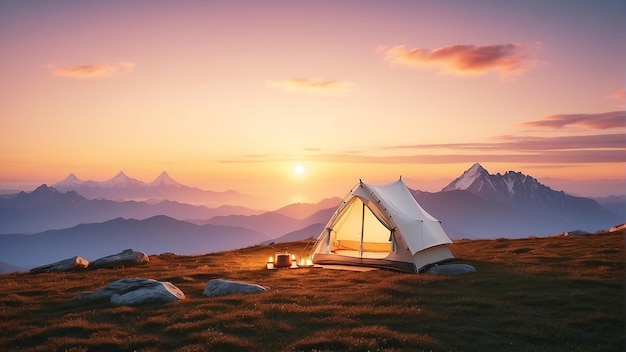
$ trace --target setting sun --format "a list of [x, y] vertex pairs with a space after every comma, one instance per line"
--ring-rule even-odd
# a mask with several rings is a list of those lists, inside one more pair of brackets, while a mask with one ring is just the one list
[[297, 164], [293, 169], [293, 174], [297, 176], [300, 176], [304, 174], [305, 169], [303, 165]]

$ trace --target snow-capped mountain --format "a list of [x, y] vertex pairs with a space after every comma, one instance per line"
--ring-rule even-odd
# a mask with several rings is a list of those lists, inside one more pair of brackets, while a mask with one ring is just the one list
[[499, 173], [495, 174], [491, 174], [478, 163], [476, 163], [459, 177], [441, 190], [445, 192], [456, 190], [468, 191], [487, 200], [499, 201], [509, 204], [519, 203], [540, 205], [557, 201], [562, 203], [564, 198], [588, 199], [570, 196], [561, 191], [555, 191], [537, 181], [537, 179], [519, 172], [509, 171], [503, 175]]
[[501, 233], [516, 236], [527, 234], [544, 235], [553, 234], [566, 229], [577, 229], [592, 231], [610, 227], [620, 222], [620, 217], [616, 212], [602, 206], [593, 199], [572, 196], [560, 191], [556, 191], [542, 184], [532, 177], [519, 172], [509, 171], [504, 174], [491, 174], [477, 162], [441, 191], [436, 193], [413, 191], [414, 196], [427, 211], [440, 220], [447, 231], [472, 236], [481, 235], [489, 237]]
[[74, 173], [70, 173], [65, 179], [55, 184], [55, 186], [57, 186], [63, 188], [68, 187], [66, 188], [77, 187], [85, 184], [86, 181], [80, 180]]
[[136, 179], [128, 176], [121, 170], [115, 177], [106, 181], [99, 183], [99, 186], [105, 188], [138, 188], [145, 187], [146, 183]]
[[172, 200], [191, 204], [212, 206], [231, 205], [240, 205], [255, 208], [262, 204], [261, 199], [229, 190], [221, 192], [201, 189], [184, 185], [176, 181], [164, 171], [153, 181], [148, 183], [129, 177], [122, 170], [114, 177], [106, 181], [80, 180], [75, 174], [71, 174], [61, 181], [50, 186], [61, 192], [75, 191], [88, 199], [131, 200], [141, 201], [150, 200]]
[[172, 178], [170, 176], [166, 171], [163, 171], [155, 180], [148, 184], [147, 183], [147, 187], [153, 188], [160, 187], [168, 187], [181, 188], [185, 186], [183, 185]]

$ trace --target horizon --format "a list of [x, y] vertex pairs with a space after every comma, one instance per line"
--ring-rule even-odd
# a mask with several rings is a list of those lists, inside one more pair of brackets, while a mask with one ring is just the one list
[[[259, 198], [253, 203], [247, 204], [239, 204], [252, 208], [270, 210], [297, 203], [307, 203], [314, 204], [332, 197], [343, 198], [356, 183], [351, 184], [343, 193], [330, 194], [326, 196], [313, 197], [299, 201], [290, 201], [286, 199], [272, 199], [261, 194], [250, 194], [231, 188], [222, 190], [206, 189], [192, 185], [186, 184], [171, 176], [168, 170], [163, 170], [155, 177], [151, 179], [139, 179], [121, 170], [113, 176], [108, 178], [99, 180], [89, 179], [84, 179], [74, 173], [68, 174], [65, 178], [51, 182], [44, 182], [36, 184], [25, 184], [12, 188], [0, 182], [0, 191], [20, 191], [31, 192], [43, 185], [53, 187], [69, 178], [75, 178], [81, 182], [105, 182], [113, 180], [122, 174], [130, 179], [139, 181], [147, 185], [157, 181], [164, 173], [175, 181], [187, 187], [195, 187], [207, 191], [223, 192], [232, 191]], [[605, 180], [586, 180], [563, 179], [546, 178], [536, 180], [555, 191], [562, 191], [572, 196], [591, 198], [602, 198], [610, 196], [626, 196], [626, 192], [622, 186], [626, 184], [626, 179]], [[424, 182], [414, 179], [403, 177], [401, 178], [410, 189], [433, 193], [439, 192], [470, 168], [451, 179], [435, 179]], [[502, 174], [510, 171], [525, 174], [522, 170], [508, 170], [504, 172], [493, 172], [485, 168], [491, 175]], [[388, 183], [396, 180], [387, 180], [382, 183]], [[591, 188], [597, 193], [589, 193]]]
[[595, 197], [624, 194], [626, 183], [626, 96], [624, 82], [626, 54], [620, 45], [626, 32], [626, 3], [617, 0], [600, 2], [532, 1], [512, 4], [488, 1], [400, 2], [347, 1], [339, 3], [275, 1], [266, 2], [134, 1], [36, 3], [27, 1], [0, 3], [0, 41], [1, 45], [0, 130], [0, 189], [58, 183], [73, 172], [80, 180], [106, 181], [120, 172], [148, 183], [165, 170], [177, 181], [188, 186], [215, 191], [230, 190], [271, 199], [275, 204], [313, 203], [328, 197], [343, 197], [360, 178], [369, 183], [388, 183], [401, 176], [410, 188], [433, 192], [441, 189], [478, 161], [492, 174], [517, 171], [533, 177], [550, 188], [578, 196]]

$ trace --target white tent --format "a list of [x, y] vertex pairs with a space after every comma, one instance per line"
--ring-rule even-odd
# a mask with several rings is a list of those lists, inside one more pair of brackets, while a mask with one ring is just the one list
[[312, 260], [314, 264], [325, 265], [352, 265], [385, 268], [414, 273], [418, 272], [429, 265], [454, 258], [448, 245], [452, 242], [442, 228], [440, 222], [425, 211], [417, 202], [400, 178], [397, 182], [383, 185], [372, 185], [359, 182], [344, 199], [320, 235], [312, 251]]

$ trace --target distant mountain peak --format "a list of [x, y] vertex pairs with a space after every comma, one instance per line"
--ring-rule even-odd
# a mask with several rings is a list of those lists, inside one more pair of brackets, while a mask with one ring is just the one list
[[54, 194], [58, 193], [57, 190], [51, 187], [47, 186], [47, 184], [42, 184], [34, 190], [31, 194], [39, 195], [46, 194]]
[[476, 163], [458, 178], [442, 189], [442, 192], [457, 190], [468, 191], [485, 199], [508, 202], [515, 201], [517, 202], [522, 201], [526, 203], [539, 205], [543, 203], [551, 203], [553, 199], [560, 198], [556, 194], [560, 193], [542, 184], [532, 177], [516, 171], [508, 171], [503, 175], [499, 173], [495, 174], [491, 174], [485, 169], [480, 164]]
[[459, 177], [453, 181], [447, 186], [442, 189], [442, 191], [463, 190], [474, 191], [479, 192], [482, 188], [486, 186], [488, 187], [490, 183], [489, 176], [490, 176], [489, 172], [478, 163], [475, 163]]
[[125, 174], [124, 171], [120, 171], [116, 176], [108, 180], [101, 183], [104, 187], [119, 187], [123, 188], [140, 186], [140, 187], [145, 185], [145, 183], [136, 179], [130, 177]]
[[84, 181], [80, 180], [74, 173], [70, 173], [67, 177], [59, 182], [54, 184], [53, 187], [71, 187], [80, 185], [84, 183]]
[[77, 176], [73, 173], [70, 173], [66, 178], [65, 180], [72, 181], [80, 181]]
[[178, 182], [171, 177], [166, 171], [163, 171], [155, 180], [148, 184], [149, 187], [156, 187], [163, 186], [176, 187], [180, 188], [184, 186]]

